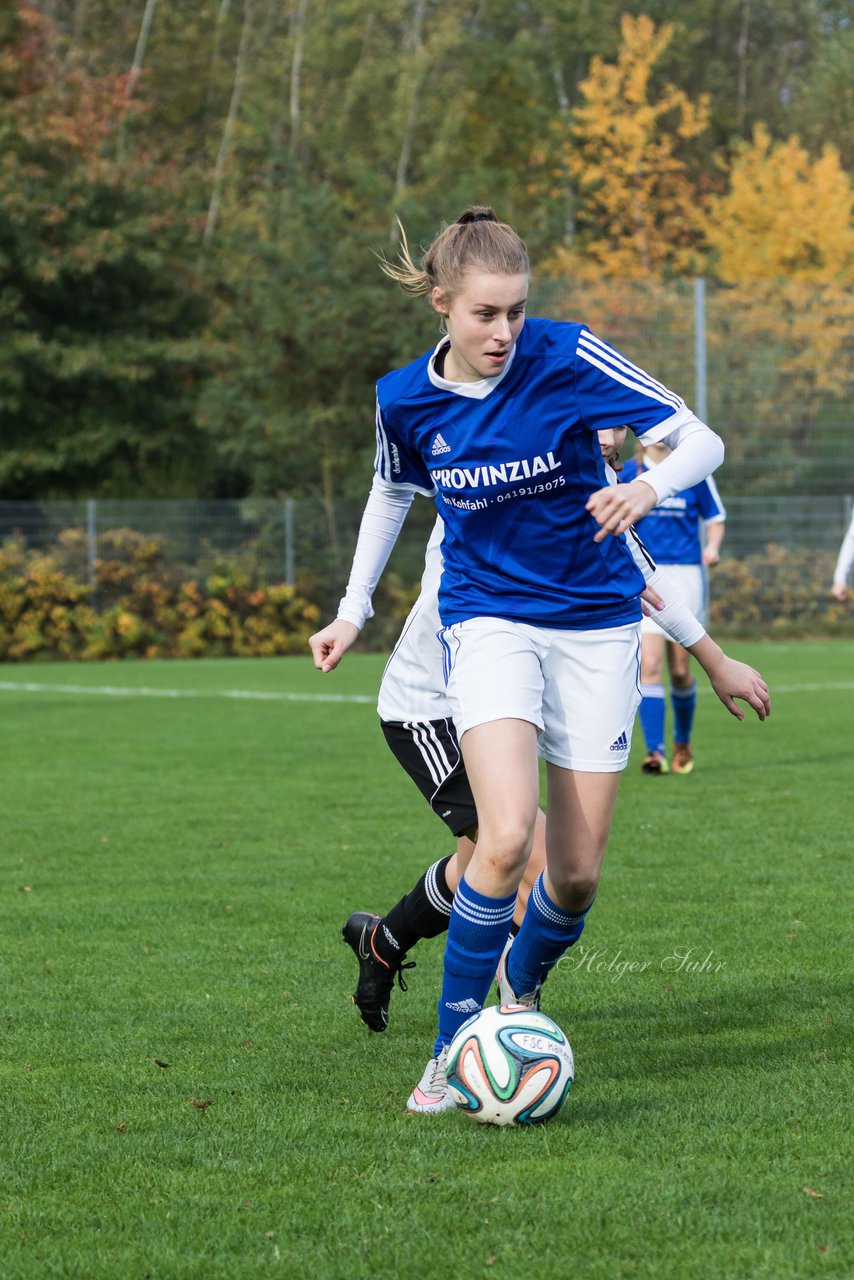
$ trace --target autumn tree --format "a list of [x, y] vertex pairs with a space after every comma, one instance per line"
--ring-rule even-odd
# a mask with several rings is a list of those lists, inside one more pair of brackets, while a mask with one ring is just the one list
[[553, 265], [558, 270], [586, 268], [614, 276], [636, 277], [694, 273], [702, 243], [697, 187], [685, 156], [685, 145], [702, 134], [708, 123], [709, 103], [703, 94], [695, 102], [673, 84], [657, 82], [656, 68], [674, 35], [674, 27], [666, 23], [657, 29], [649, 17], [624, 15], [621, 21], [622, 42], [614, 63], [594, 56], [589, 74], [580, 86], [583, 101], [575, 109], [559, 156], [577, 191], [576, 239], [554, 255]]
[[[740, 146], [732, 163], [727, 191], [711, 201], [704, 233], [716, 254], [716, 273], [730, 285], [716, 331], [726, 368], [721, 390], [730, 400], [723, 411], [728, 421], [744, 427], [733, 435], [729, 458], [754, 477], [753, 491], [777, 492], [782, 487], [823, 489], [833, 477], [854, 384], [854, 220], [854, 191], [834, 148], [826, 147], [813, 158], [795, 136], [775, 143], [765, 128], [757, 125], [751, 142]], [[754, 387], [749, 402], [734, 392], [747, 386]], [[773, 363], [760, 355], [773, 350]]]
[[727, 191], [711, 199], [704, 234], [716, 253], [716, 273], [726, 282], [789, 279], [854, 283], [854, 192], [835, 149], [827, 145], [816, 159], [812, 159], [796, 135], [775, 143], [764, 126], [756, 126], [751, 143], [740, 146], [731, 167]]

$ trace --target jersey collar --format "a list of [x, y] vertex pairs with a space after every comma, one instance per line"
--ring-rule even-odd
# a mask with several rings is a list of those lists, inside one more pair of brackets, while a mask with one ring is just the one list
[[468, 398], [483, 399], [493, 391], [506, 376], [515, 358], [518, 342], [514, 344], [504, 368], [501, 373], [492, 378], [486, 378], [472, 382], [457, 382], [446, 379], [435, 371], [434, 364], [439, 351], [450, 346], [450, 339], [444, 335], [435, 348], [428, 361], [428, 375], [431, 382], [436, 387]]

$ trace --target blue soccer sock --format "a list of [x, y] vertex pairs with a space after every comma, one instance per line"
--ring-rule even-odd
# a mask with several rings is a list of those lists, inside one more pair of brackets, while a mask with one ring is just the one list
[[674, 742], [686, 744], [690, 743], [696, 705], [696, 681], [692, 681], [691, 685], [687, 688], [678, 688], [671, 686], [671, 701], [674, 718]]
[[445, 951], [443, 985], [438, 1007], [439, 1031], [435, 1046], [436, 1055], [452, 1038], [463, 1022], [481, 1009], [486, 998], [502, 951], [508, 938], [516, 902], [516, 893], [500, 898], [491, 898], [474, 891], [462, 877], [453, 901]]
[[641, 725], [648, 752], [656, 751], [665, 756], [665, 723], [666, 707], [664, 686], [660, 684], [641, 684], [642, 696], [639, 711]]
[[508, 954], [507, 963], [507, 976], [514, 992], [520, 996], [535, 991], [566, 950], [580, 938], [586, 922], [586, 916], [592, 904], [578, 912], [567, 912], [553, 902], [545, 891], [542, 872], [534, 886], [529, 897], [523, 922]]

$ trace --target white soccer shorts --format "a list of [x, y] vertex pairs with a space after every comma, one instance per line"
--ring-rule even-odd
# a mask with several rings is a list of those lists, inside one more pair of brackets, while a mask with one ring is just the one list
[[[657, 566], [662, 582], [657, 585], [658, 592], [668, 604], [675, 600], [681, 600], [691, 611], [704, 627], [707, 625], [708, 605], [708, 585], [706, 571], [702, 565], [659, 565]], [[660, 626], [651, 618], [644, 616], [641, 626], [642, 634], [655, 634], [670, 639]]]
[[514, 718], [532, 723], [539, 731], [539, 754], [550, 763], [581, 772], [617, 772], [624, 768], [628, 760], [635, 717], [640, 700], [640, 629], [638, 623], [603, 629], [580, 631], [543, 628], [491, 617], [479, 617], [444, 628], [441, 634], [448, 671], [448, 698], [459, 738], [470, 728], [499, 719]]

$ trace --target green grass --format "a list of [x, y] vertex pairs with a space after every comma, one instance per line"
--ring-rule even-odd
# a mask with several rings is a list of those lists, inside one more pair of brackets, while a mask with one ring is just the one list
[[[369, 1034], [349, 1001], [355, 968], [338, 930], [351, 909], [386, 909], [451, 842], [387, 751], [371, 704], [383, 660], [354, 654], [335, 675], [322, 678], [303, 659], [1, 668], [0, 684], [35, 682], [55, 691], [0, 688], [0, 889], [4, 1002], [0, 1096], [1, 1270], [5, 1280], [56, 1275], [91, 1280], [296, 1277], [324, 1280], [468, 1278], [741, 1280], [854, 1275], [854, 1231], [850, 1211], [852, 1073], [846, 1033], [850, 988], [854, 645], [732, 646], [768, 676], [775, 706], [769, 722], [736, 724], [709, 693], [699, 699], [696, 772], [689, 777], [643, 778], [637, 738], [622, 790], [602, 887], [585, 936], [549, 981], [547, 1009], [568, 1031], [576, 1056], [577, 1082], [562, 1115], [545, 1127], [510, 1131], [478, 1127], [461, 1114], [410, 1118], [402, 1105], [430, 1052], [441, 963], [440, 942], [422, 944], [408, 994], [395, 993], [389, 1032]], [[222, 690], [365, 697], [364, 702], [222, 698]], [[193, 697], [110, 696], [84, 690], [102, 685], [197, 692]]]

